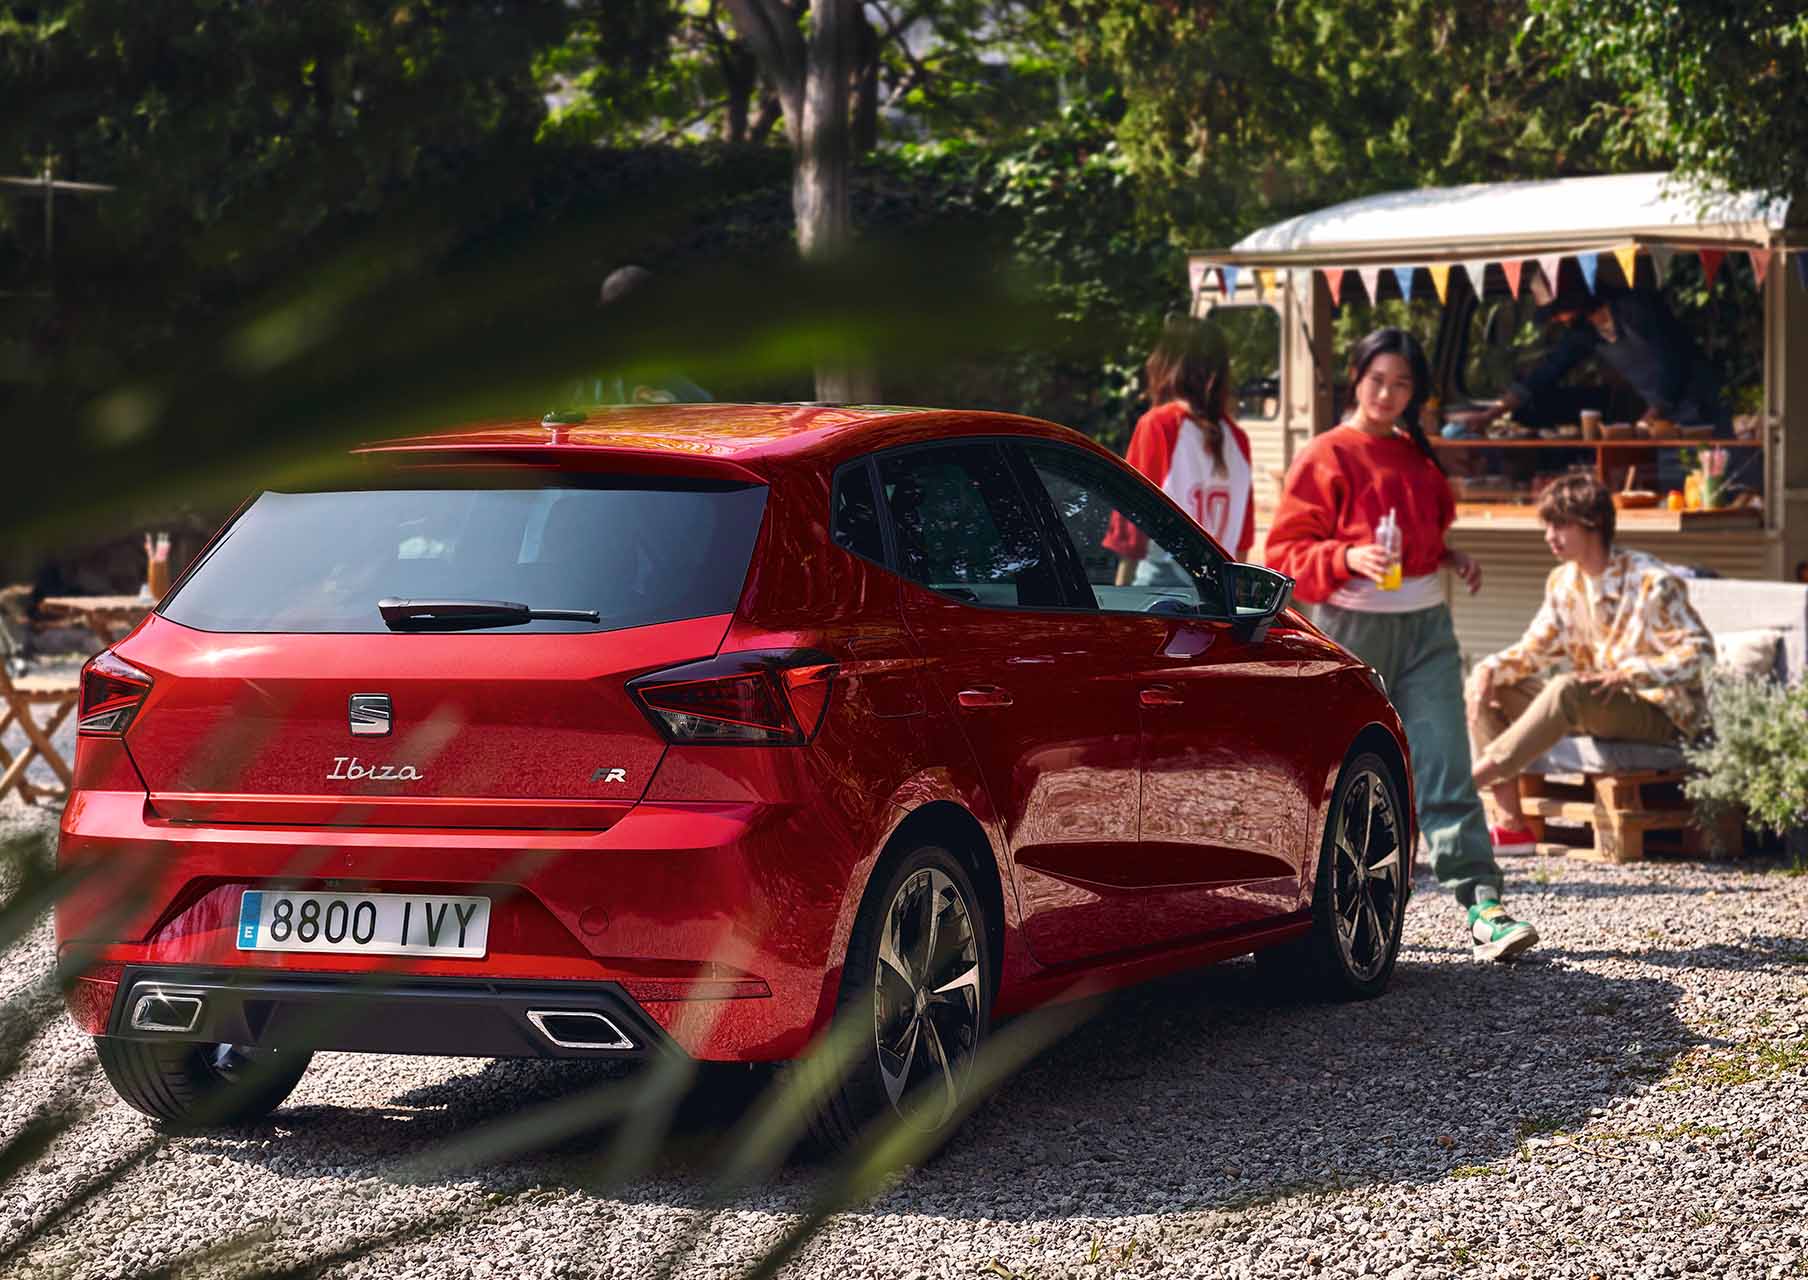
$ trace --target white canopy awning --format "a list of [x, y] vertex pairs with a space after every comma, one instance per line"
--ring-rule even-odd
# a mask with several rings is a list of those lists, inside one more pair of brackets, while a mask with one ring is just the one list
[[1483, 184], [1405, 191], [1357, 199], [1280, 222], [1247, 235], [1229, 250], [1197, 251], [1194, 256], [1214, 263], [1273, 267], [1443, 261], [1603, 249], [1625, 243], [1765, 248], [1782, 244], [1787, 205], [1750, 194], [1714, 195], [1689, 187], [1665, 172]]

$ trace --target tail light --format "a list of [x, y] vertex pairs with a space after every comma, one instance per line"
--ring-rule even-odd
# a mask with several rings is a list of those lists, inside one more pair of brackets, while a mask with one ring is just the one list
[[837, 666], [829, 656], [809, 649], [737, 653], [641, 676], [629, 683], [629, 691], [666, 739], [672, 743], [746, 745], [803, 745], [813, 737], [825, 714]]
[[115, 735], [123, 733], [133, 719], [152, 687], [152, 678], [109, 650], [104, 650], [86, 663], [81, 672], [77, 733], [89, 735]]

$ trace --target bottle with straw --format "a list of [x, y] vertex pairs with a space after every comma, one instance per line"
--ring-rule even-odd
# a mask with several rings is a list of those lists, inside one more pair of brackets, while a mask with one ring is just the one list
[[1403, 580], [1402, 563], [1402, 539], [1395, 508], [1391, 508], [1378, 524], [1376, 530], [1377, 544], [1387, 552], [1389, 559], [1388, 566], [1379, 585], [1381, 590], [1392, 591], [1400, 589]]

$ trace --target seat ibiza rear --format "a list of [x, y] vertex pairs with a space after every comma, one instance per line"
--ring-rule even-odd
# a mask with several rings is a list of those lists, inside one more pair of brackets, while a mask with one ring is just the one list
[[[1060, 428], [1002, 415], [780, 407], [685, 406], [600, 411], [580, 425], [504, 424], [361, 449], [356, 478], [319, 489], [263, 492], [247, 503], [140, 627], [84, 669], [75, 783], [61, 826], [60, 861], [75, 879], [57, 914], [72, 1011], [123, 1099], [171, 1124], [244, 1122], [280, 1104], [317, 1050], [581, 1058], [677, 1053], [715, 1062], [794, 1059], [838, 1016], [860, 1022], [861, 1056], [819, 1122], [832, 1139], [920, 1095], [923, 1124], [949, 1120], [992, 1016], [1069, 992], [1264, 948], [1358, 996], [1378, 992], [1391, 970], [1410, 876], [1410, 789], [1399, 725], [1371, 673], [1286, 608], [1285, 579], [1226, 559], [1175, 507], [1104, 451]], [[1131, 526], [1158, 573], [1120, 583], [1110, 525]]]

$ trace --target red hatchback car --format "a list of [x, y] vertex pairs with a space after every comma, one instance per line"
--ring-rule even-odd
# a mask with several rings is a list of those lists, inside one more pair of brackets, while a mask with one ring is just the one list
[[[1183, 512], [1116, 457], [1069, 430], [1014, 415], [879, 408], [687, 405], [596, 410], [581, 424], [508, 423], [367, 447], [358, 479], [318, 491], [266, 491], [245, 505], [140, 627], [84, 670], [75, 783], [61, 826], [60, 862], [78, 878], [56, 913], [72, 1012], [125, 1101], [173, 1124], [246, 1121], [280, 1104], [317, 1050], [552, 1058], [684, 1053], [709, 1062], [794, 1059], [838, 1016], [861, 1025], [862, 1057], [819, 1123], [840, 1140], [923, 1087], [929, 1125], [946, 1123], [991, 1020], [1076, 990], [1113, 986], [1252, 951], [1338, 995], [1373, 996], [1387, 984], [1398, 948], [1416, 838], [1404, 733], [1376, 675], [1288, 607], [1288, 579], [1229, 559]], [[1130, 564], [1103, 547], [1113, 523], [1147, 544]]]

